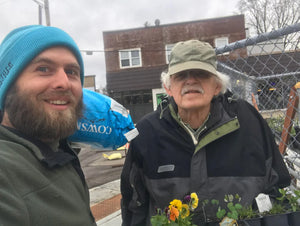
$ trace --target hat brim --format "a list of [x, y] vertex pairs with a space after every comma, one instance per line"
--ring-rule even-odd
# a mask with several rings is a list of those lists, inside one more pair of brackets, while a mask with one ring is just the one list
[[217, 76], [217, 72], [215, 68], [210, 64], [204, 62], [196, 61], [187, 61], [189, 62], [185, 62], [170, 66], [169, 69], [168, 73], [171, 75], [178, 73], [182, 71], [191, 70], [195, 69], [204, 70], [209, 72]]

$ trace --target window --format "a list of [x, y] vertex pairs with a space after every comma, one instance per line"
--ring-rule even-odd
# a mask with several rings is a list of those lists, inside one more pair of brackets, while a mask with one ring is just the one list
[[166, 60], [167, 65], [169, 63], [171, 51], [175, 44], [168, 44], [165, 46]]
[[127, 50], [120, 50], [119, 53], [120, 64], [120, 68], [137, 67], [141, 66], [141, 53], [140, 49], [129, 49]]
[[221, 38], [216, 38], [215, 41], [215, 46], [216, 48], [221, 47], [225, 47], [223, 46], [228, 45], [229, 41], [228, 43], [228, 37], [219, 37]]

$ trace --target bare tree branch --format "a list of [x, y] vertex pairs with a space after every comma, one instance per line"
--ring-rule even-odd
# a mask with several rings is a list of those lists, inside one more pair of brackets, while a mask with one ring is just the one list
[[300, 0], [239, 0], [238, 5], [239, 11], [244, 14], [246, 19], [246, 23], [250, 28], [254, 29], [257, 34], [268, 32], [275, 29], [282, 28], [282, 27], [300, 22]]

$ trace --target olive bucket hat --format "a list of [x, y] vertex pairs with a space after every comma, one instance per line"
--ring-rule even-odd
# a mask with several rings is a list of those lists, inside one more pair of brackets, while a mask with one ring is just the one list
[[215, 52], [211, 45], [208, 43], [197, 40], [190, 40], [186, 41], [178, 42], [173, 48], [171, 52], [168, 73], [172, 75], [182, 71], [196, 69], [204, 70], [209, 72], [217, 76], [218, 76], [217, 71], [217, 67], [216, 60], [217, 60]]

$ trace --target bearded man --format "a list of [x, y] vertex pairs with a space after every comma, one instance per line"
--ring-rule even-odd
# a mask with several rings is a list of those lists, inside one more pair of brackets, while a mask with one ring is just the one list
[[[230, 79], [217, 71], [217, 60], [215, 52], [210, 44], [195, 39], [177, 43], [171, 51], [169, 67], [167, 73], [162, 73], [161, 80], [168, 96], [158, 107], [156, 111], [147, 115], [137, 123], [139, 135], [131, 142], [121, 177], [122, 211], [123, 226], [142, 225], [150, 225], [151, 216], [155, 215], [157, 208], [164, 210], [173, 199], [183, 200], [186, 195], [196, 192], [200, 204], [193, 214], [193, 220], [195, 225], [206, 225], [201, 204], [204, 200], [216, 199], [222, 203], [226, 194], [240, 194], [242, 205], [251, 205], [256, 196], [260, 193], [274, 194], [278, 189], [290, 185], [290, 176], [274, 140], [272, 132], [265, 121], [253, 106], [242, 100], [235, 100], [227, 90]], [[216, 215], [211, 211], [207, 211], [205, 216], [213, 219]]]
[[84, 68], [80, 51], [72, 38], [62, 30], [54, 27], [48, 27], [37, 25], [33, 25], [18, 28], [10, 32], [0, 45], [0, 103], [2, 118], [0, 129], [0, 195], [1, 199], [0, 206], [0, 224], [8, 226], [20, 225], [24, 226], [83, 225], [96, 225], [90, 209], [89, 191], [76, 152], [71, 148], [66, 139], [76, 130], [77, 121], [82, 114], [82, 89], [84, 77]]

